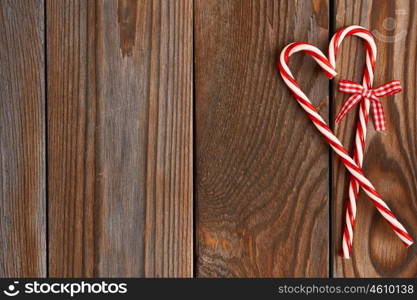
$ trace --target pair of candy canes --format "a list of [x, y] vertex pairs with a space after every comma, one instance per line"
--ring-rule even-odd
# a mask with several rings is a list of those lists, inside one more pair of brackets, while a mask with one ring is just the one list
[[291, 43], [282, 50], [279, 62], [279, 70], [284, 81], [290, 89], [296, 99], [317, 128], [327, 141], [331, 147], [339, 157], [351, 175], [348, 194], [349, 198], [347, 205], [345, 224], [343, 232], [342, 251], [342, 256], [349, 259], [351, 251], [353, 238], [353, 231], [356, 215], [356, 203], [360, 186], [370, 198], [375, 206], [397, 235], [407, 247], [413, 243], [413, 239], [408, 233], [402, 224], [401, 224], [369, 180], [364, 175], [362, 169], [367, 128], [369, 118], [370, 100], [366, 98], [360, 102], [359, 115], [356, 133], [354, 154], [352, 158], [342, 144], [317, 111], [309, 99], [302, 91], [288, 67], [288, 61], [290, 56], [298, 52], [303, 52], [309, 54], [318, 64], [327, 76], [331, 79], [336, 75], [336, 58], [339, 47], [344, 38], [348, 36], [356, 36], [364, 40], [366, 49], [366, 63], [363, 80], [363, 86], [366, 90], [371, 89], [374, 77], [374, 71], [376, 55], [377, 54], [375, 41], [371, 33], [365, 28], [358, 26], [349, 26], [338, 31], [333, 37], [330, 43], [328, 53], [328, 58], [317, 48], [307, 43], [301, 42]]

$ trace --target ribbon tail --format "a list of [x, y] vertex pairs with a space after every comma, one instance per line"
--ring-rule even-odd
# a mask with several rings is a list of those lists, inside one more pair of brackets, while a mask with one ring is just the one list
[[335, 121], [336, 123], [340, 123], [340, 122], [351, 109], [362, 99], [362, 95], [360, 95], [356, 94], [348, 98], [348, 100], [346, 101], [337, 115]]
[[387, 127], [386, 128], [386, 123], [385, 116], [382, 104], [378, 99], [377, 101], [373, 101], [371, 102], [373, 114], [374, 127], [376, 131], [385, 131]]

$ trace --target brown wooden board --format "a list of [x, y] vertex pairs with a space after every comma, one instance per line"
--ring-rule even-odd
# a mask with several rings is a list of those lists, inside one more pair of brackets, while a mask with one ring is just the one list
[[[277, 67], [279, 51], [291, 41], [307, 41], [327, 52], [329, 37], [341, 27], [358, 24], [372, 30], [378, 46], [375, 86], [399, 78], [404, 88], [402, 93], [382, 99], [388, 122], [388, 131], [383, 134], [375, 132], [370, 120], [364, 166], [365, 173], [416, 240], [417, 222], [417, 108], [416, 104], [417, 66], [417, 2], [413, 0], [307, 0], [303, 1], [271, 0], [259, 1], [209, 0], [147, 1], [124, 0], [95, 1], [73, 0], [1, 0], [0, 8], [0, 277], [164, 277], [417, 277], [417, 247], [406, 249], [361, 191], [351, 260], [339, 258], [349, 176], [294, 99], [280, 77]], [[342, 45], [338, 56], [336, 80], [331, 84], [310, 57], [299, 55], [292, 57], [290, 67], [325, 119], [329, 119], [343, 143], [352, 151], [357, 115], [357, 108], [339, 125], [334, 126], [334, 116], [348, 96], [337, 92], [337, 82], [342, 78], [361, 81], [365, 52], [358, 38], [348, 38]]]
[[[197, 275], [201, 277], [299, 277], [303, 276], [328, 277], [328, 264], [329, 232], [328, 224], [329, 152], [325, 143], [290, 93], [280, 77], [277, 67], [278, 55], [284, 46], [290, 42], [304, 40], [326, 49], [328, 38], [328, 1], [208, 1], [196, 0], [194, 9], [195, 23], [196, 135], [196, 263]], [[326, 77], [319, 70], [311, 58], [300, 55], [291, 59], [291, 66], [305, 91], [313, 98], [322, 115], [327, 119], [329, 83]]]
[[40, 0], [29, 1], [19, 0], [5, 0], [0, 2], [0, 216], [0, 277], [41, 277], [46, 276], [46, 261], [45, 152], [45, 93], [44, 60], [44, 3]]
[[48, 176], [49, 198], [49, 276], [71, 277], [76, 276], [118, 277], [133, 276], [163, 277], [176, 276], [191, 276], [193, 267], [192, 174], [192, 1], [63, 1], [47, 0], [48, 66]]
[[[372, 119], [368, 127], [368, 134], [364, 165], [364, 172], [415, 239], [417, 224], [416, 212], [417, 208], [417, 153], [416, 149], [417, 137], [416, 73], [417, 49], [417, 4], [415, 0], [359, 1], [348, 0], [344, 1], [338, 0], [335, 5], [335, 23], [336, 29], [349, 25], [356, 24], [371, 28], [376, 40], [378, 51], [376, 67], [375, 87], [393, 79], [400, 80], [404, 89], [402, 93], [382, 99], [388, 123], [388, 131], [383, 134], [374, 132]], [[344, 260], [337, 255], [340, 251], [341, 243], [342, 222], [347, 195], [347, 175], [344, 168], [338, 160], [334, 158], [332, 187], [334, 204], [333, 208], [333, 232], [334, 276], [339, 277], [415, 277], [417, 273], [417, 249], [414, 245], [407, 250], [371, 203], [368, 197], [361, 191], [358, 203], [357, 221], [354, 236], [352, 260]], [[344, 43], [338, 61], [339, 78], [360, 81], [364, 63], [364, 53], [362, 42], [355, 38], [351, 38]], [[337, 135], [352, 149], [353, 136], [358, 110], [354, 110], [336, 129]], [[339, 110], [341, 105], [346, 99], [346, 95], [335, 92], [335, 111]]]

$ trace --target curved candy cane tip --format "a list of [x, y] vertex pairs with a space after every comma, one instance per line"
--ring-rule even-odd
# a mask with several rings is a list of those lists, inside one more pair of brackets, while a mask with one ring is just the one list
[[334, 34], [330, 42], [328, 52], [328, 57], [330, 62], [332, 66], [336, 67], [336, 56], [340, 45], [345, 37], [352, 35], [354, 35], [362, 39], [366, 42], [366, 46], [368, 54], [366, 58], [366, 64], [368, 64], [372, 67], [374, 67], [377, 51], [375, 40], [371, 32], [367, 29], [361, 26], [356, 25], [352, 25], [340, 29]]
[[337, 73], [331, 73], [325, 72], [325, 74], [329, 79], [333, 79], [336, 75], [337, 77]]
[[329, 79], [333, 79], [337, 74], [335, 69], [321, 50], [314, 46], [308, 43], [304, 42], [293, 42], [284, 47], [280, 54], [279, 65], [280, 73], [283, 70], [292, 77], [293, 77], [291, 72], [288, 67], [288, 61], [290, 56], [298, 52], [304, 52], [310, 55], [317, 63], [321, 67], [325, 74]]

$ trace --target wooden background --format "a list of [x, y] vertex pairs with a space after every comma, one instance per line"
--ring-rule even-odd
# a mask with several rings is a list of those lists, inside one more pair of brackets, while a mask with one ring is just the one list
[[[344, 26], [356, 24], [369, 28], [375, 35], [379, 53], [376, 66], [376, 85], [392, 79], [400, 79], [405, 89], [401, 94], [384, 99], [389, 129], [386, 134], [376, 133], [370, 123], [364, 170], [413, 236], [417, 239], [417, 76], [417, 2], [413, 0], [211, 0], [145, 1], [123, 0], [0, 0], [0, 277], [361, 277], [417, 277], [417, 247], [405, 249], [363, 193], [360, 197], [352, 260], [340, 259], [342, 221], [347, 192], [347, 174], [340, 162], [331, 153], [281, 80], [276, 67], [278, 53], [289, 41], [307, 41], [325, 50], [334, 31]], [[364, 62], [364, 47], [355, 37], [344, 41], [338, 63], [339, 76], [331, 85], [310, 59], [299, 54], [291, 63], [297, 77], [324, 117], [331, 122], [346, 97], [335, 91], [340, 78], [360, 80]], [[356, 114], [352, 113], [334, 129], [344, 144], [351, 148]]]

